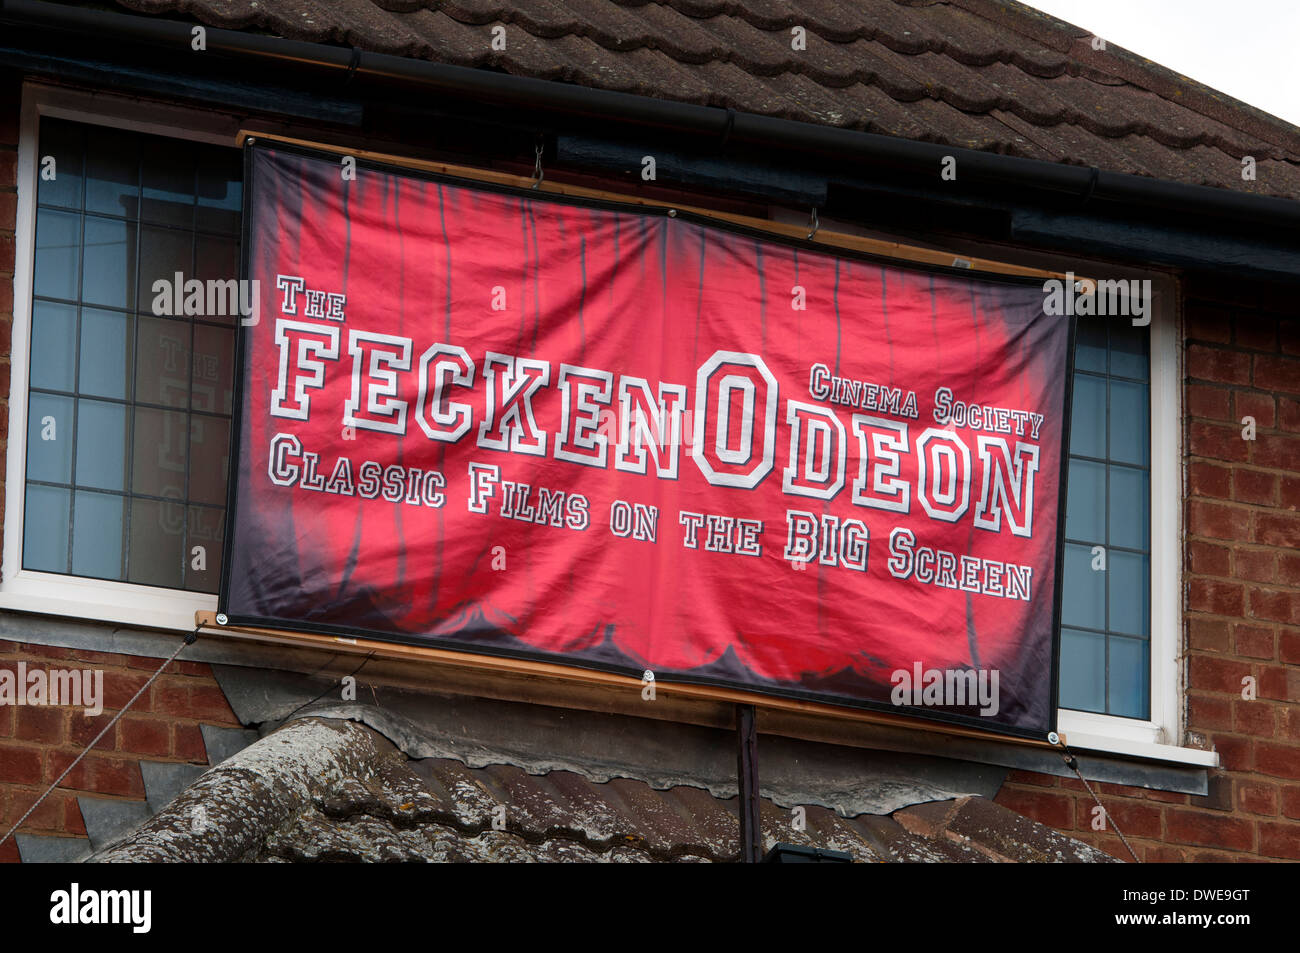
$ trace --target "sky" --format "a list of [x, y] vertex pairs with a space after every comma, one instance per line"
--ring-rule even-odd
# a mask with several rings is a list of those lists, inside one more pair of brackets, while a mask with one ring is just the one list
[[1300, 0], [1021, 0], [1032, 6], [1231, 96], [1300, 126]]

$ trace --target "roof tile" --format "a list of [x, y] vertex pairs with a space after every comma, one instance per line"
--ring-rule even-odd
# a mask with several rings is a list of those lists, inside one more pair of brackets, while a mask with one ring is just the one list
[[[515, 74], [997, 152], [1036, 157], [1249, 192], [1295, 197], [1300, 168], [1300, 129], [1112, 45], [1094, 51], [1089, 33], [1011, 0], [806, 0], [795, 8], [781, 0], [433, 0], [117, 0], [119, 6], [145, 14], [191, 17], [204, 23], [471, 67], [500, 69]], [[1259, 162], [1257, 181], [1242, 181], [1239, 161], [1248, 154]], [[489, 26], [506, 25], [507, 49], [493, 51]], [[791, 28], [807, 30], [807, 50], [793, 49]]]

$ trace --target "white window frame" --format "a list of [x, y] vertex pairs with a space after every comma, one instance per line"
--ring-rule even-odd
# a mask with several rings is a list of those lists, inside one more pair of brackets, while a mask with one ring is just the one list
[[1181, 308], [1175, 281], [1153, 282], [1155, 297], [1150, 333], [1150, 504], [1151, 526], [1150, 580], [1151, 618], [1150, 647], [1150, 719], [1143, 720], [1058, 708], [1058, 728], [1071, 747], [1213, 767], [1219, 763], [1215, 752], [1183, 747], [1185, 700], [1185, 673], [1183, 661], [1183, 548], [1182, 501], [1186, 496], [1183, 452]]
[[195, 611], [216, 609], [216, 595], [22, 569], [29, 373], [33, 293], [39, 121], [45, 116], [216, 145], [236, 146], [240, 121], [234, 114], [188, 109], [105, 93], [76, 91], [27, 81], [22, 90], [18, 152], [14, 290], [8, 439], [5, 481], [4, 543], [0, 561], [0, 608], [182, 631], [193, 630]]

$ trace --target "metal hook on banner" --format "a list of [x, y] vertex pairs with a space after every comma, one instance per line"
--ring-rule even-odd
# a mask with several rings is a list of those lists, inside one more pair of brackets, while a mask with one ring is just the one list
[[542, 158], [544, 146], [544, 139], [539, 135], [535, 148], [535, 156], [534, 179], [531, 189], [538, 189], [542, 183], [544, 176], [542, 165]]
[[819, 223], [817, 209], [814, 205], [811, 210], [810, 223], [810, 230], [805, 239], [811, 241], [819, 229]]

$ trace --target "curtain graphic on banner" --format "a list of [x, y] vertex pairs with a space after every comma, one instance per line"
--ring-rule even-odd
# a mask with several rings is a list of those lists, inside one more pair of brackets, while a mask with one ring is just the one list
[[345, 179], [337, 157], [262, 145], [248, 147], [245, 277], [259, 282], [257, 321], [242, 329], [239, 425], [220, 606], [233, 623], [371, 637], [539, 659], [935, 717], [1037, 736], [1053, 727], [1059, 530], [1070, 339], [1068, 321], [1044, 315], [1042, 281], [999, 280], [878, 263], [653, 210], [572, 201], [363, 165]]

